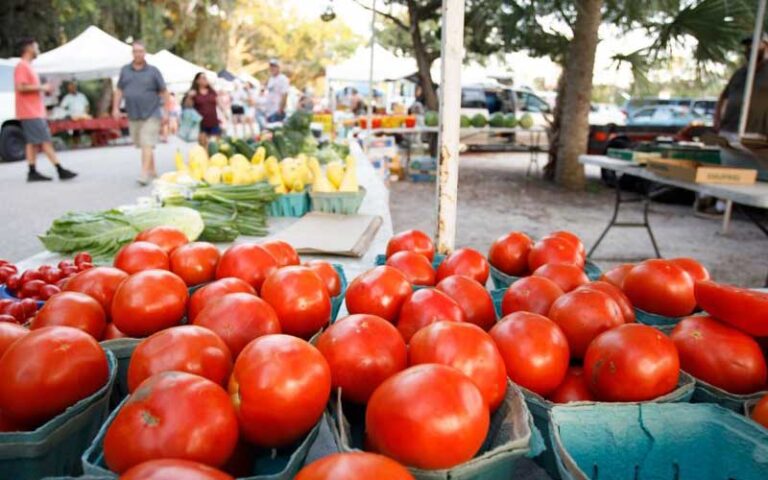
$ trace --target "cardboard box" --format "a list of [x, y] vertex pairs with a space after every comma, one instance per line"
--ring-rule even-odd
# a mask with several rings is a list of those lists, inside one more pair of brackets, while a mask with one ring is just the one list
[[708, 184], [720, 184], [749, 185], [756, 183], [757, 170], [740, 168], [718, 166], [709, 164], [704, 164], [691, 160], [655, 159], [649, 159], [647, 168], [660, 176], [693, 183]]
[[645, 165], [649, 159], [657, 159], [662, 157], [661, 152], [651, 152], [635, 151], [627, 149], [617, 149], [609, 148], [607, 154], [608, 157], [632, 162], [638, 165]]

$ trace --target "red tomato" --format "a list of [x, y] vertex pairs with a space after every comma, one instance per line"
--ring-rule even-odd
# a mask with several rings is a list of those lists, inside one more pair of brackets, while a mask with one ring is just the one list
[[134, 466], [121, 475], [119, 480], [172, 480], [177, 479], [182, 480], [234, 480], [234, 477], [204, 464], [187, 460], [171, 459], [158, 459], [144, 462]]
[[582, 367], [570, 367], [567, 372], [563, 382], [548, 396], [551, 402], [560, 404], [573, 402], [590, 401], [594, 401], [595, 399], [590, 390], [583, 371]]
[[120, 285], [129, 276], [125, 272], [116, 268], [108, 267], [95, 267], [80, 273], [69, 279], [64, 290], [71, 292], [80, 292], [95, 298], [101, 305], [107, 315], [112, 311], [112, 298]]
[[121, 284], [113, 297], [111, 316], [113, 322], [118, 329], [127, 335], [133, 337], [141, 337], [150, 335], [160, 330], [179, 324], [184, 315], [189, 294], [186, 285], [178, 276], [168, 271], [160, 270], [147, 270], [132, 275]]
[[756, 422], [767, 428], [768, 428], [768, 394], [761, 398], [752, 411], [751, 418]]
[[300, 265], [300, 259], [298, 254], [292, 246], [286, 242], [278, 240], [272, 240], [261, 243], [260, 246], [266, 250], [274, 257], [277, 262], [279, 267], [294, 265]]
[[768, 336], [768, 293], [707, 281], [701, 281], [695, 283], [695, 299], [697, 304], [708, 313], [716, 318], [733, 326], [753, 336]]
[[104, 341], [128, 337], [116, 327], [112, 322], [106, 324], [102, 341]]
[[192, 322], [202, 310], [211, 302], [230, 293], [247, 293], [255, 296], [256, 292], [252, 286], [243, 280], [232, 277], [227, 277], [213, 282], [200, 288], [193, 293], [189, 301], [188, 318]]
[[249, 283], [258, 293], [265, 279], [272, 273], [278, 269], [278, 261], [263, 247], [256, 244], [238, 244], [230, 247], [225, 251], [220, 260], [216, 273], [216, 278], [234, 277], [239, 278]]
[[660, 331], [649, 326], [638, 324], [626, 324], [602, 333], [589, 345], [584, 360], [584, 370], [590, 389], [598, 400], [606, 401], [637, 402], [651, 400], [673, 391], [678, 383], [680, 368], [677, 350], [674, 343]]
[[175, 249], [170, 256], [170, 270], [181, 278], [189, 286], [210, 282], [215, 278], [215, 272], [220, 256], [220, 252], [216, 246], [207, 242], [193, 242], [181, 246]]
[[356, 403], [365, 404], [373, 392], [382, 382], [407, 367], [407, 352], [405, 343], [397, 330], [392, 324], [381, 318], [373, 315], [359, 314], [349, 316], [336, 322], [319, 336], [316, 345], [327, 361], [331, 371], [333, 389], [341, 388], [343, 399]]
[[482, 445], [488, 432], [490, 415], [486, 401], [473, 382], [456, 368], [435, 364], [427, 364], [408, 368], [385, 381], [374, 391], [366, 410], [366, 432], [374, 450], [408, 466], [424, 469], [446, 469], [467, 461], [474, 457]]
[[698, 379], [734, 394], [748, 394], [765, 389], [768, 372], [761, 348], [753, 338], [732, 327], [720, 323], [708, 316], [693, 316], [682, 319], [669, 335], [678, 350], [681, 368]]
[[13, 422], [32, 428], [43, 424], [80, 400], [90, 396], [106, 384], [109, 374], [109, 369], [106, 354], [93, 337], [75, 328], [56, 326], [31, 331], [7, 348], [0, 360], [0, 408]]
[[537, 241], [531, 248], [528, 258], [528, 265], [529, 271], [533, 272], [541, 266], [547, 264], [573, 264], [583, 269], [585, 262], [585, 258], [580, 252], [577, 244], [563, 237], [554, 237], [550, 236]]
[[474, 324], [485, 330], [490, 329], [496, 322], [496, 314], [492, 298], [489, 292], [479, 283], [471, 278], [460, 275], [452, 275], [444, 279], [437, 285], [436, 289], [445, 293], [455, 301], [461, 308], [464, 313], [466, 322]]
[[179, 229], [175, 227], [165, 226], [160, 226], [147, 229], [138, 234], [134, 240], [135, 242], [140, 241], [144, 241], [152, 243], [160, 247], [166, 254], [170, 255], [173, 250], [183, 245], [187, 244], [189, 240], [185, 234]]
[[329, 399], [331, 386], [331, 372], [327, 362], [319, 351], [304, 340], [289, 335], [268, 335], [252, 341], [237, 358], [229, 384], [229, 392], [237, 412], [242, 433], [247, 440], [260, 447], [273, 448], [287, 446], [298, 440], [311, 430], [321, 417]]
[[145, 461], [167, 458], [190, 460], [217, 467], [223, 465], [233, 452], [238, 439], [238, 425], [235, 410], [226, 391], [214, 382], [197, 375], [175, 371], [158, 373], [145, 380], [121, 408], [107, 429], [103, 446], [105, 463], [113, 472], [121, 473]]
[[589, 283], [589, 279], [581, 267], [571, 264], [545, 264], [534, 271], [533, 275], [547, 278], [555, 282], [565, 293], [569, 292], [582, 285]]
[[494, 241], [489, 250], [488, 259], [493, 266], [507, 275], [516, 276], [524, 276], [528, 271], [528, 256], [534, 241], [524, 233], [520, 232], [511, 232], [500, 237]]
[[586, 258], [586, 250], [580, 238], [575, 234], [569, 231], [562, 230], [554, 232], [548, 235], [548, 237], [556, 237], [564, 239], [575, 245], [579, 254], [584, 258]]
[[561, 328], [568, 341], [571, 357], [582, 359], [592, 340], [605, 331], [624, 324], [624, 317], [619, 306], [609, 295], [595, 289], [578, 289], [561, 297], [552, 304], [548, 317]]
[[599, 280], [607, 282], [617, 287], [618, 288], [623, 289], [623, 285], [624, 279], [629, 272], [634, 268], [636, 264], [630, 263], [625, 263], [617, 266], [607, 271], [602, 273]]
[[326, 286], [329, 294], [332, 298], [338, 296], [341, 292], [341, 282], [340, 275], [333, 266], [333, 265], [327, 262], [318, 260], [314, 260], [306, 263], [304, 265], [316, 273], [322, 279]]
[[614, 285], [605, 281], [595, 281], [582, 286], [581, 289], [590, 289], [600, 291], [610, 296], [617, 304], [621, 310], [625, 323], [631, 323], [635, 322], [636, 318], [634, 309], [631, 303], [624, 293], [624, 292]]
[[15, 423], [4, 414], [0, 410], [0, 432], [14, 432], [23, 431], [24, 427]]
[[131, 356], [127, 376], [129, 391], [133, 392], [145, 380], [155, 374], [166, 371], [180, 371], [199, 375], [225, 387], [232, 368], [232, 355], [223, 340], [209, 329], [193, 325], [185, 325], [170, 328], [156, 333], [141, 341], [136, 347]]
[[210, 329], [220, 337], [228, 347], [232, 354], [233, 358], [237, 358], [244, 347], [254, 339], [262, 336], [281, 332], [281, 326], [275, 311], [267, 302], [251, 294], [245, 293], [231, 293], [212, 300], [194, 319], [193, 324]]
[[33, 319], [30, 326], [31, 330], [49, 326], [68, 326], [80, 329], [91, 335], [97, 340], [101, 340], [106, 324], [105, 313], [98, 301], [85, 294], [77, 292], [64, 292], [53, 296], [46, 302]]
[[502, 299], [502, 314], [505, 316], [518, 311], [524, 311], [543, 315], [547, 315], [552, 304], [565, 293], [560, 288], [560, 287], [548, 278], [531, 276], [522, 278], [512, 283], [505, 293]]
[[319, 459], [304, 467], [295, 478], [295, 480], [350, 480], [373, 479], [400, 480], [414, 480], [414, 478], [406, 468], [393, 460], [381, 455], [365, 452], [334, 453]]
[[402, 272], [411, 284], [426, 286], [434, 286], [436, 274], [431, 262], [423, 255], [410, 251], [400, 251], [395, 253], [386, 260], [386, 265], [397, 269]]
[[508, 377], [515, 383], [545, 397], [561, 384], [568, 368], [569, 360], [569, 349], [567, 340], [561, 329], [554, 323], [542, 315], [528, 312], [518, 312], [504, 317], [488, 332], [498, 347], [505, 364]]
[[26, 335], [29, 331], [24, 327], [14, 323], [0, 322], [0, 358], [4, 354], [7, 349], [17, 340]]
[[446, 294], [441, 291], [433, 289], [422, 289], [414, 292], [403, 304], [397, 323], [397, 328], [407, 344], [414, 334], [431, 323], [444, 321], [463, 322], [467, 320], [460, 306]]
[[688, 257], [681, 257], [677, 258], [669, 259], [670, 262], [681, 268], [689, 274], [694, 281], [703, 281], [710, 280], [710, 275], [706, 267], [696, 260]]
[[114, 259], [114, 267], [131, 274], [150, 269], [169, 270], [170, 267], [168, 254], [160, 247], [152, 243], [143, 241], [128, 244], [121, 248], [116, 255]]
[[263, 299], [273, 307], [279, 319], [282, 332], [286, 334], [308, 339], [329, 323], [331, 314], [331, 303], [328, 291], [322, 279], [309, 268], [301, 266], [288, 266], [280, 269], [268, 277], [262, 287], [261, 294]]
[[347, 309], [350, 314], [365, 313], [379, 316], [391, 322], [395, 322], [403, 304], [413, 291], [411, 285], [403, 274], [395, 268], [387, 266], [379, 266], [362, 274], [353, 280], [349, 286], [345, 295], [345, 301]]
[[507, 374], [504, 361], [493, 339], [481, 328], [469, 323], [439, 322], [427, 326], [418, 331], [411, 339], [408, 351], [409, 365], [436, 363], [456, 368], [467, 376], [477, 387], [485, 399], [490, 411], [494, 411], [503, 402], [507, 385]]
[[431, 262], [434, 258], [435, 248], [431, 238], [424, 232], [417, 230], [407, 230], [394, 235], [389, 241], [387, 245], [386, 254], [387, 258], [399, 251], [412, 251], [424, 255]]
[[694, 283], [690, 276], [681, 268], [667, 260], [651, 259], [636, 265], [626, 276], [623, 283], [623, 290], [633, 305], [644, 311], [669, 317], [681, 317], [691, 314], [696, 306], [696, 300], [694, 296]]
[[436, 278], [438, 282], [447, 277], [453, 275], [463, 275], [474, 279], [484, 286], [489, 276], [489, 266], [488, 262], [482, 254], [476, 250], [469, 248], [462, 248], [455, 251], [446, 257], [437, 269], [437, 276]]

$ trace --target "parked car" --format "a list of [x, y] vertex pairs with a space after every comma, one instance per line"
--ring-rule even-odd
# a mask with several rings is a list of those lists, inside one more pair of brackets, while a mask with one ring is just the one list
[[698, 98], [676, 97], [670, 98], [648, 97], [633, 97], [625, 103], [623, 110], [628, 117], [632, 116], [637, 110], [647, 107], [660, 106], [683, 107], [696, 112], [707, 117], [712, 117], [716, 106], [716, 99], [712, 98]]
[[712, 122], [711, 118], [686, 107], [657, 105], [652, 107], [647, 107], [636, 110], [633, 114], [629, 116], [626, 123], [628, 126], [647, 125], [672, 126], [681, 128], [694, 123], [711, 124]]
[[590, 105], [589, 122], [590, 125], [607, 125], [611, 124], [616, 125], [626, 125], [626, 116], [618, 106], [612, 104], [602, 103], [594, 103]]
[[13, 75], [14, 69], [18, 60], [4, 59], [0, 59], [0, 161], [16, 161], [24, 159], [25, 155], [25, 144], [23, 135], [19, 121], [15, 119], [15, 97]]

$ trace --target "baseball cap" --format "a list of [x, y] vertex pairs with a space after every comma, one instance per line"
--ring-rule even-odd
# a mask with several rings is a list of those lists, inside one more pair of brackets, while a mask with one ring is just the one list
[[269, 65], [272, 66], [278, 66], [279, 64], [279, 63], [278, 59], [274, 58], [273, 58], [269, 60]]

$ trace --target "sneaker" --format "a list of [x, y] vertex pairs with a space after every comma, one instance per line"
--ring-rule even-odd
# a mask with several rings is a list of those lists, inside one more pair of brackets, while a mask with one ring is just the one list
[[39, 173], [35, 170], [28, 172], [27, 182], [49, 181], [52, 181], [52, 178], [41, 174]]
[[137, 179], [137, 183], [141, 186], [143, 187], [148, 185], [150, 180], [148, 178], [142, 176], [138, 178]]
[[74, 172], [69, 170], [62, 167], [61, 166], [58, 170], [58, 175], [60, 180], [65, 181], [63, 180], [68, 180], [76, 177], [77, 173]]

